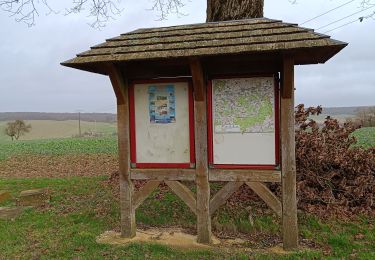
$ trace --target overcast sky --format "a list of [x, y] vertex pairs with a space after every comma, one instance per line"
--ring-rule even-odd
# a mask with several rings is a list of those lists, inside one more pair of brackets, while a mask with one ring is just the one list
[[[206, 0], [187, 0], [183, 12], [188, 15], [179, 18], [171, 14], [166, 21], [157, 21], [157, 13], [146, 10], [151, 7], [152, 0], [122, 0], [123, 13], [99, 32], [86, 24], [90, 21], [84, 14], [65, 16], [61, 14], [44, 16], [42, 11], [36, 22], [36, 26], [29, 28], [24, 24], [15, 22], [6, 12], [0, 11], [0, 112], [12, 111], [73, 112], [80, 110], [87, 112], [115, 112], [115, 98], [108, 77], [63, 67], [59, 63], [73, 57], [77, 54], [107, 39], [138, 28], [167, 26], [190, 23], [205, 22]], [[357, 22], [328, 33], [335, 39], [348, 42], [349, 46], [325, 64], [298, 66], [296, 70], [296, 103], [304, 103], [308, 105], [339, 106], [352, 106], [375, 105], [375, 20], [368, 19], [361, 23]], [[300, 23], [349, 1], [347, 0], [298, 0], [298, 4], [291, 4], [289, 0], [265, 0], [265, 17], [282, 20], [286, 22]], [[358, 0], [331, 13], [302, 26], [316, 29], [360, 10], [359, 5], [360, 0]], [[374, 8], [317, 31], [323, 33], [357, 18], [375, 11]], [[72, 2], [66, 0], [67, 7]]]

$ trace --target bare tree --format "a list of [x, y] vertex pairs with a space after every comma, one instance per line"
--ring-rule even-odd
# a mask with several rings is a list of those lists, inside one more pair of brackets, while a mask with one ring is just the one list
[[[92, 19], [90, 25], [95, 28], [99, 28], [103, 27], [112, 19], [121, 14], [122, 10], [122, 0], [73, 0], [72, 4], [63, 11], [54, 9], [50, 5], [48, 0], [0, 0], [0, 9], [9, 13], [11, 17], [14, 17], [17, 22], [23, 22], [30, 26], [34, 26], [37, 18], [44, 9], [47, 14], [55, 13], [53, 14], [62, 13], [66, 15], [82, 13], [85, 14]], [[250, 18], [263, 16], [263, 4], [264, 0], [207, 0], [207, 21], [217, 21]], [[150, 10], [156, 11], [160, 21], [165, 19], [170, 15], [175, 13], [177, 16], [186, 15], [181, 12], [181, 8], [190, 0], [152, 0]]]
[[[87, 15], [91, 20], [90, 25], [95, 28], [99, 28], [103, 27], [111, 20], [120, 15], [123, 10], [122, 7], [123, 0], [72, 0], [71, 5], [62, 10], [56, 10], [49, 5], [49, 0], [0, 0], [0, 9], [7, 12], [19, 22], [23, 22], [30, 26], [35, 25], [36, 19], [41, 11], [45, 9], [47, 14], [54, 13], [62, 13], [66, 15], [82, 13]], [[207, 0], [207, 22], [213, 21], [234, 20], [240, 19], [262, 17], [263, 13], [264, 0]], [[178, 16], [185, 15], [180, 9], [191, 0], [150, 0], [150, 10], [156, 11], [160, 20], [166, 19], [169, 15], [174, 14]], [[375, 0], [358, 0], [359, 6], [364, 10], [370, 7], [375, 7]], [[375, 17], [375, 12], [358, 18], [361, 22], [365, 19]], [[293, 4], [300, 0], [286, 0]]]
[[21, 136], [29, 132], [30, 132], [31, 128], [32, 128], [30, 124], [27, 125], [23, 120], [15, 120], [17, 121], [7, 123], [7, 127], [5, 129], [5, 134], [11, 137], [12, 141], [15, 139], [18, 140], [20, 136]]

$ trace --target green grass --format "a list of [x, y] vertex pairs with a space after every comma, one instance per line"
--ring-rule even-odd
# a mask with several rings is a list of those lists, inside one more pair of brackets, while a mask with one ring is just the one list
[[353, 133], [356, 138], [357, 138], [357, 145], [362, 147], [367, 148], [374, 147], [375, 145], [375, 127], [365, 127], [357, 130]]
[[76, 154], [98, 154], [102, 153], [107, 154], [113, 154], [117, 153], [117, 139], [114, 137], [106, 137], [102, 138], [71, 138], [63, 139], [41, 140], [20, 141], [8, 142], [0, 144], [0, 161], [9, 158], [10, 156], [19, 155], [31, 154], [36, 155], [53, 155]]
[[[300, 232], [302, 237], [313, 241], [323, 248], [327, 248], [326, 254], [321, 250], [304, 250], [286, 255], [278, 255], [265, 251], [247, 251], [240, 249], [234, 249], [228, 250], [216, 248], [211, 250], [189, 250], [175, 249], [155, 244], [139, 243], [122, 246], [101, 245], [95, 242], [96, 237], [105, 231], [118, 228], [120, 219], [118, 202], [113, 196], [109, 187], [103, 185], [104, 177], [76, 177], [67, 179], [0, 179], [0, 188], [11, 191], [13, 196], [17, 196], [19, 192], [26, 189], [48, 187], [51, 193], [51, 202], [49, 208], [29, 209], [14, 221], [0, 220], [0, 259], [12, 259], [16, 258], [27, 259], [70, 259], [74, 258], [91, 259], [176, 259], [248, 259], [252, 257], [256, 259], [320, 259], [324, 257], [330, 259], [345, 259], [351, 257], [363, 259], [373, 259], [375, 255], [375, 235], [374, 220], [364, 218], [350, 222], [343, 222], [331, 220], [323, 221], [305, 214], [300, 215]], [[155, 193], [148, 198], [136, 212], [136, 217], [138, 225], [155, 226], [180, 226], [194, 230], [196, 221], [194, 216], [186, 206], [172, 193], [167, 192], [163, 198], [157, 198]], [[263, 233], [278, 235], [280, 231], [279, 219], [271, 215], [258, 215], [254, 212], [254, 224], [249, 223], [248, 215], [241, 205], [236, 208], [224, 206], [213, 219], [224, 225], [230, 223], [235, 226], [237, 231], [256, 239]], [[0, 206], [10, 205], [9, 201]]]

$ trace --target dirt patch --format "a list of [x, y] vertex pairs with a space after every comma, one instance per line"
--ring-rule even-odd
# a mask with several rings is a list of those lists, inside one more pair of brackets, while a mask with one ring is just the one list
[[33, 155], [17, 156], [12, 157], [4, 161], [0, 162], [0, 178], [33, 178], [38, 177], [57, 178], [77, 176], [93, 176], [108, 175], [118, 169], [118, 163], [117, 156], [104, 154], [85, 154], [83, 155], [71, 155], [49, 156]]
[[[266, 253], [270, 253], [274, 255], [287, 255], [293, 253], [293, 251], [284, 251], [281, 243], [272, 247], [260, 249], [249, 247], [249, 241], [238, 238], [217, 238], [213, 236], [212, 240], [212, 244], [208, 245], [198, 243], [195, 235], [185, 233], [185, 230], [177, 228], [151, 228], [143, 230], [138, 229], [134, 238], [121, 238], [120, 232], [112, 231], [107, 231], [97, 237], [96, 242], [101, 244], [118, 245], [126, 245], [130, 243], [138, 242], [154, 243], [186, 250], [206, 249], [210, 249], [214, 250], [219, 248], [225, 250], [229, 250], [233, 253], [233, 250], [238, 251]], [[309, 251], [314, 250], [301, 244], [299, 250], [304, 251]]]
[[[112, 231], [108, 231], [102, 234], [97, 238], [97, 242], [99, 243], [117, 245], [122, 245], [135, 242], [141, 242], [156, 243], [174, 247], [185, 248], [183, 249], [205, 248], [209, 248], [210, 246], [198, 243], [195, 236], [185, 233], [182, 230], [173, 228], [167, 228], [163, 229], [155, 229], [141, 230], [137, 230], [135, 238], [121, 238], [120, 233]], [[213, 244], [220, 244], [219, 240], [213, 237]]]

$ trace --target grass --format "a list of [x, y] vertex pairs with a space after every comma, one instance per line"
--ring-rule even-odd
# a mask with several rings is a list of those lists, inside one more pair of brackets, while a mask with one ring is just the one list
[[363, 127], [365, 128], [361, 128], [355, 131], [353, 134], [357, 139], [357, 145], [362, 147], [367, 148], [374, 147], [375, 145], [375, 127]]
[[[51, 202], [49, 207], [36, 209], [28, 209], [14, 221], [0, 219], [0, 259], [12, 259], [16, 258], [27, 259], [69, 259], [73, 258], [94, 259], [147, 259], [247, 259], [251, 257], [255, 259], [319, 259], [323, 258], [334, 259], [344, 259], [348, 258], [371, 259], [375, 258], [375, 235], [374, 220], [362, 218], [357, 221], [345, 222], [331, 220], [323, 221], [309, 215], [300, 214], [300, 230], [301, 236], [318, 244], [321, 249], [315, 250], [304, 250], [286, 255], [280, 255], [267, 251], [247, 251], [240, 249], [227, 250], [218, 248], [211, 250], [182, 250], [154, 244], [141, 243], [122, 246], [101, 245], [95, 242], [96, 237], [107, 230], [118, 229], [119, 225], [119, 206], [109, 187], [102, 184], [106, 177], [75, 177], [62, 179], [0, 179], [0, 189], [10, 190], [14, 197], [18, 195], [20, 191], [33, 188], [48, 187], [51, 192]], [[163, 198], [156, 199], [156, 194], [151, 195], [136, 212], [137, 224], [151, 226], [163, 226], [168, 225], [195, 228], [195, 217], [185, 205], [172, 193], [167, 192]], [[279, 221], [272, 215], [254, 216], [254, 224], [250, 223], [248, 216], [242, 207], [230, 208], [226, 206], [213, 218], [222, 224], [231, 223], [236, 227], [238, 231], [260, 241], [262, 234], [272, 234], [277, 235], [280, 231]], [[0, 206], [10, 205], [10, 201]]]
[[76, 154], [113, 154], [117, 153], [117, 139], [114, 137], [105, 137], [101, 138], [71, 138], [63, 139], [41, 140], [19, 141], [2, 143], [0, 147], [0, 161], [9, 158], [10, 156], [31, 154], [36, 155], [53, 155]]
[[[106, 136], [108, 137], [92, 138], [73, 138], [41, 140], [29, 140], [23, 141], [21, 140], [12, 142], [6, 141], [2, 143], [0, 139], [0, 161], [15, 155], [33, 154], [40, 155], [53, 155], [76, 154], [98, 154], [102, 153], [107, 154], [117, 154], [117, 140], [115, 136]], [[358, 143], [357, 145], [365, 148], [374, 147], [375, 145], [375, 127], [368, 127], [359, 129], [354, 132], [354, 135], [357, 139]]]

